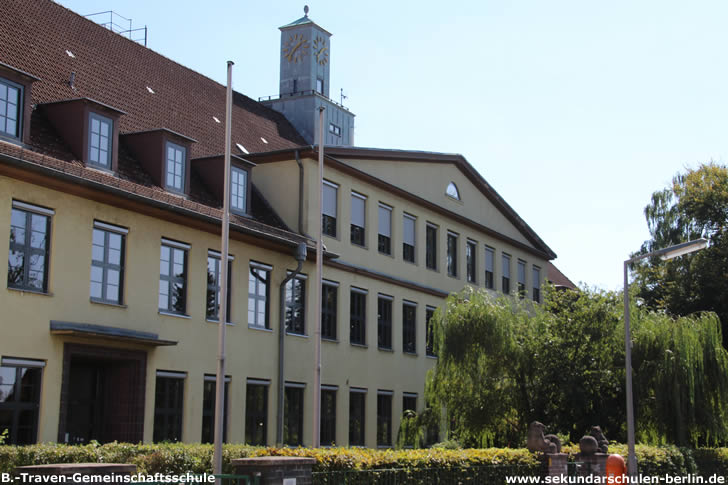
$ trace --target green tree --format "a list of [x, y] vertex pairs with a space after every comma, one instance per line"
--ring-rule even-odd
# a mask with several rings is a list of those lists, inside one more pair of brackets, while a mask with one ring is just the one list
[[650, 203], [644, 210], [651, 238], [642, 245], [641, 254], [701, 237], [709, 239], [709, 247], [697, 253], [665, 262], [655, 258], [644, 261], [635, 266], [638, 295], [650, 308], [664, 310], [673, 315], [687, 315], [700, 311], [714, 311], [722, 323], [723, 345], [728, 348], [728, 262], [728, 167], [710, 163], [675, 176], [671, 186], [653, 194]]

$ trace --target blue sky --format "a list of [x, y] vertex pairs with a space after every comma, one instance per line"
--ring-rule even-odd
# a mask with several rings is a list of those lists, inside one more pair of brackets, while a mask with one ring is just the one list
[[[310, 18], [333, 34], [331, 45], [331, 97], [338, 101], [341, 87], [349, 98], [344, 102], [356, 115], [356, 145], [462, 153], [559, 256], [555, 263], [573, 281], [612, 290], [621, 287], [623, 262], [648, 236], [643, 210], [652, 192], [668, 185], [674, 173], [710, 160], [724, 163], [728, 154], [725, 117], [728, 112], [728, 32], [723, 24], [728, 16], [728, 3], [720, 1], [681, 1], [497, 0], [437, 2], [425, 1], [354, 2], [309, 0]], [[304, 1], [220, 2], [113, 0], [60, 0], [61, 4], [83, 15], [112, 9], [133, 20], [134, 26], [149, 26], [148, 47], [224, 84], [227, 60], [234, 60], [233, 88], [253, 98], [278, 93], [280, 33], [277, 28], [302, 16]]]

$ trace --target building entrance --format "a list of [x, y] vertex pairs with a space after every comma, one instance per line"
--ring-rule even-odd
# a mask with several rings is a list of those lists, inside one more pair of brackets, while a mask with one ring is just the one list
[[143, 427], [146, 356], [145, 352], [67, 344], [65, 349], [59, 434], [59, 441], [71, 444], [85, 444], [93, 440], [103, 443], [116, 440], [123, 442], [138, 442], [143, 440]]

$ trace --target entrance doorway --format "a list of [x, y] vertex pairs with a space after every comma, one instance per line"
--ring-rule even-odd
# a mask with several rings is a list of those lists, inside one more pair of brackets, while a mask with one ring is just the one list
[[59, 430], [59, 441], [71, 444], [84, 444], [93, 440], [103, 443], [115, 440], [125, 442], [140, 442], [143, 438], [144, 397], [146, 366], [146, 352], [70, 344], [66, 344], [64, 351], [64, 363]]

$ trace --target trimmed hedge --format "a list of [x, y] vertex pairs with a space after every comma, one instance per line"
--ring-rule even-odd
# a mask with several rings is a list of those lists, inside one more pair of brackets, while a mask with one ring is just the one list
[[[524, 449], [476, 449], [450, 450], [438, 448], [399, 450], [379, 450], [363, 448], [285, 448], [257, 447], [235, 444], [225, 444], [223, 455], [223, 472], [231, 473], [231, 459], [258, 456], [299, 456], [316, 458], [315, 471], [333, 471], [402, 468], [409, 469], [432, 468], [453, 468], [489, 465], [517, 465], [527, 467], [537, 473], [539, 463], [537, 456]], [[81, 446], [48, 443], [24, 446], [0, 445], [0, 472], [10, 472], [17, 466], [54, 463], [95, 462], [136, 464], [140, 473], [203, 473], [212, 470], [213, 446], [208, 444], [182, 444], [178, 443], [144, 444], [111, 443], [102, 445], [92, 444]], [[705, 476], [715, 473], [728, 477], [728, 448], [688, 450], [670, 446], [655, 446], [637, 445], [636, 451], [641, 473], [652, 475], [668, 474], [681, 475], [699, 473]], [[565, 445], [562, 451], [569, 454], [569, 461], [574, 461], [579, 445]], [[610, 453], [627, 454], [627, 445], [610, 445]]]

